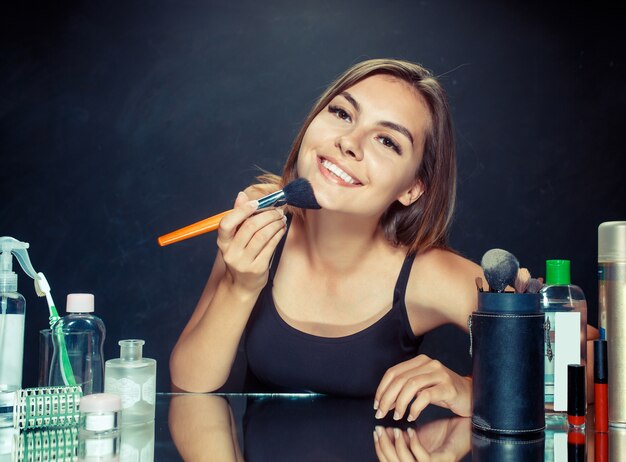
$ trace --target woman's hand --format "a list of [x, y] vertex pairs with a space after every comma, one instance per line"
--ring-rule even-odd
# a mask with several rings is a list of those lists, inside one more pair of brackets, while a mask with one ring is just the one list
[[456, 461], [460, 460], [468, 454], [471, 449], [471, 421], [467, 418], [456, 417], [432, 422], [415, 429], [410, 428], [405, 431], [398, 429], [385, 428], [378, 426], [374, 432], [374, 441], [376, 453], [380, 462], [403, 462]]
[[407, 421], [415, 421], [427, 404], [434, 404], [449, 409], [457, 415], [466, 417], [471, 416], [471, 379], [459, 375], [444, 366], [438, 361], [432, 359], [425, 355], [420, 355], [412, 359], [393, 366], [386, 372], [381, 381], [375, 395], [374, 407], [377, 411], [376, 418], [383, 418], [390, 410], [394, 409], [394, 420], [400, 420], [404, 416], [410, 403], [414, 400], [409, 409]]
[[273, 253], [285, 232], [286, 219], [282, 210], [278, 209], [271, 209], [254, 215], [258, 205], [258, 201], [249, 199], [245, 192], [240, 192], [236, 200], [234, 209], [221, 220], [218, 230], [217, 244], [225, 262], [227, 279], [234, 288], [257, 295], [267, 282], [269, 267]]

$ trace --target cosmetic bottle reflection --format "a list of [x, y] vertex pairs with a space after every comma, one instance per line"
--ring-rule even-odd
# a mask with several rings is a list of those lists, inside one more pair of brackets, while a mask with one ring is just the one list
[[608, 433], [596, 432], [594, 440], [594, 462], [608, 462], [609, 458]]
[[14, 446], [15, 436], [18, 430], [15, 430], [11, 427], [7, 427], [3, 428], [0, 428], [0, 462], [8, 462], [12, 460], [12, 455], [14, 451]]
[[139, 425], [124, 426], [122, 429], [121, 442], [121, 453], [120, 462], [154, 462], [155, 430], [154, 421]]
[[621, 427], [611, 426], [608, 433], [610, 442], [609, 447], [609, 462], [623, 462], [626, 458], [626, 427]]
[[586, 437], [584, 428], [574, 428], [570, 427], [570, 431], [568, 433], [568, 462], [586, 462]]

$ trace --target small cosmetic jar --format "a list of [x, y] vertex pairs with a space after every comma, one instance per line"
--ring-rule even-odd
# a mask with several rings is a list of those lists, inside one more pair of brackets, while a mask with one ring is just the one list
[[100, 393], [83, 396], [80, 400], [79, 408], [80, 414], [80, 429], [86, 431], [95, 433], [116, 431], [120, 427], [122, 406], [121, 399], [118, 395], [107, 393]]
[[78, 461], [83, 462], [102, 462], [107, 461], [112, 462], [119, 461], [121, 436], [119, 429], [121, 425], [121, 413], [122, 407], [121, 398], [117, 395], [105, 393], [87, 395], [81, 398], [79, 406], [80, 416], [79, 429]]

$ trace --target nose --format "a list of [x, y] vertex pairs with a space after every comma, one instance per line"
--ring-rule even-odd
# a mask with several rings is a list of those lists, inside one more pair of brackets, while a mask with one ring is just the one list
[[340, 150], [343, 154], [352, 157], [356, 160], [363, 160], [363, 150], [361, 144], [361, 136], [354, 130], [349, 133], [345, 133], [338, 137], [335, 144]]

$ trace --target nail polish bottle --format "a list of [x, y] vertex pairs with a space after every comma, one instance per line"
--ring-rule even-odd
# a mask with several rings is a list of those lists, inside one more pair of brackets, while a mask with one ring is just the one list
[[581, 428], [585, 428], [586, 404], [586, 369], [584, 365], [574, 364], [568, 364], [568, 401], [567, 412], [569, 425], [571, 429]]

